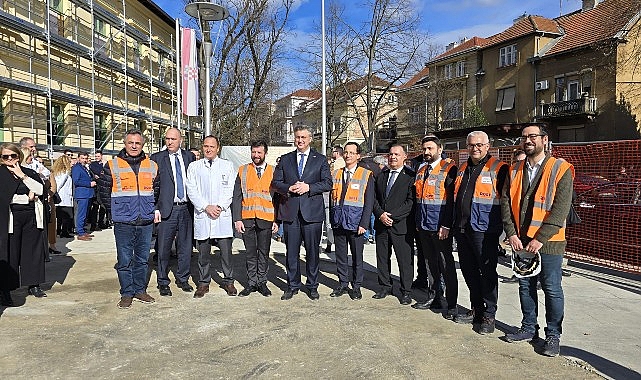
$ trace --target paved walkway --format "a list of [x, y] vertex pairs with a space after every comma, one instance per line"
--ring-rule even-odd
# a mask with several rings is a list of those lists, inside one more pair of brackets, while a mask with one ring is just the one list
[[[98, 232], [92, 242], [61, 240], [59, 246], [67, 256], [55, 257], [47, 266], [47, 299], [27, 297], [24, 288], [13, 293], [18, 307], [0, 310], [0, 378], [193, 378], [197, 377], [234, 378], [272, 377], [293, 378], [502, 378], [546, 378], [581, 379], [608, 376], [614, 378], [641, 378], [641, 332], [639, 328], [641, 305], [641, 282], [574, 266], [568, 268], [574, 275], [563, 279], [566, 298], [566, 318], [560, 358], [548, 358], [537, 355], [529, 344], [509, 344], [500, 340], [501, 330], [489, 336], [478, 335], [467, 325], [458, 325], [444, 319], [439, 313], [415, 310], [399, 304], [397, 299], [372, 300], [371, 296], [376, 290], [374, 245], [366, 246], [365, 257], [367, 270], [362, 301], [352, 301], [346, 296], [334, 300], [328, 295], [337, 284], [334, 265], [327, 255], [321, 266], [320, 301], [311, 301], [302, 292], [286, 303], [279, 298], [286, 286], [284, 267], [284, 245], [274, 242], [270, 259], [269, 286], [275, 295], [265, 299], [256, 293], [244, 298], [226, 296], [223, 290], [215, 287], [204, 299], [197, 300], [172, 285], [173, 296], [160, 298], [156, 287], [155, 273], [151, 272], [149, 293], [158, 299], [154, 305], [134, 304], [130, 310], [117, 310], [118, 284], [114, 269], [115, 249], [112, 231]], [[520, 315], [516, 284], [500, 283], [498, 319], [502, 331], [520, 323]], [[237, 239], [234, 244], [236, 278], [245, 283], [243, 244]], [[466, 288], [459, 273], [460, 305], [469, 306]], [[499, 267], [501, 277], [510, 277], [508, 268]], [[214, 254], [214, 268], [220, 268], [219, 254]], [[419, 292], [414, 295], [418, 299], [426, 294]]]

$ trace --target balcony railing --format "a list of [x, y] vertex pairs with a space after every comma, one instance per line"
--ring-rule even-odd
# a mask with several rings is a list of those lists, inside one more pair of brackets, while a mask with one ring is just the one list
[[541, 118], [552, 118], [568, 116], [583, 115], [593, 115], [596, 113], [597, 105], [597, 98], [594, 98], [585, 96], [578, 99], [546, 104], [541, 104]]
[[448, 120], [442, 120], [440, 123], [440, 129], [443, 130], [447, 130], [458, 129], [463, 128], [463, 120], [461, 119], [452, 119]]

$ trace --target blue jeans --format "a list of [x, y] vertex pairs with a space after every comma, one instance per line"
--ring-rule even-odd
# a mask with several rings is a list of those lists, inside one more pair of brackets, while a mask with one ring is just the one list
[[371, 236], [371, 238], [375, 238], [375, 233], [374, 224], [375, 218], [373, 212], [370, 219], [370, 224], [369, 228], [365, 231], [364, 236], [365, 240], [369, 240]]
[[120, 285], [120, 295], [131, 297], [138, 294], [145, 293], [147, 288], [147, 281], [148, 261], [151, 243], [153, 224], [142, 226], [138, 226], [121, 223], [114, 223], [114, 234], [116, 242], [117, 256], [117, 261], [116, 268]]
[[541, 253], [541, 271], [539, 275], [534, 277], [519, 279], [519, 293], [522, 315], [523, 313], [522, 326], [523, 330], [534, 333], [537, 327], [538, 308], [537, 293], [537, 277], [540, 281], [545, 298], [545, 311], [546, 325], [545, 332], [546, 336], [554, 336], [559, 337], [562, 332], [562, 323], [564, 315], [564, 296], [561, 283], [562, 277], [562, 265], [563, 255], [547, 254]]
[[84, 227], [85, 225], [89, 209], [92, 202], [92, 198], [76, 198], [75, 203], [77, 208], [76, 213], [76, 218], [75, 222], [76, 232], [77, 235], [82, 235], [86, 232]]

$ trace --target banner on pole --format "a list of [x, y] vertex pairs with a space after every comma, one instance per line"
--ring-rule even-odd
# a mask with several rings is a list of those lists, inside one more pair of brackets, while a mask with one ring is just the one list
[[182, 84], [182, 110], [185, 115], [190, 116], [198, 116], [198, 102], [199, 98], [198, 71], [196, 56], [196, 38], [194, 29], [186, 28], [182, 28], [181, 60]]

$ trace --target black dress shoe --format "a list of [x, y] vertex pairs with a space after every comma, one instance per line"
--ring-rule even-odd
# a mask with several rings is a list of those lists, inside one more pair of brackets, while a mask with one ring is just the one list
[[430, 309], [435, 300], [436, 296], [430, 294], [426, 300], [424, 301], [417, 301], [415, 304], [411, 305], [412, 308], [421, 310], [425, 310]]
[[241, 292], [238, 293], [239, 298], [240, 297], [244, 297], [249, 295], [253, 292], [259, 291], [258, 290], [258, 288], [254, 285], [244, 288]]
[[170, 287], [167, 285], [159, 285], [158, 287], [160, 296], [172, 296], [172, 293]]
[[372, 298], [377, 299], [382, 299], [386, 297], [391, 294], [391, 291], [387, 289], [383, 289], [373, 295]]
[[0, 292], [0, 305], [7, 307], [13, 307], [14, 303], [9, 290], [4, 290]]
[[403, 305], [409, 305], [412, 303], [412, 299], [409, 293], [403, 293], [400, 299], [400, 304]]
[[28, 288], [28, 294], [32, 295], [35, 297], [40, 298], [47, 297], [46, 293], [38, 286], [33, 286]]
[[262, 283], [258, 285], [258, 291], [262, 296], [267, 297], [271, 296], [272, 294], [272, 293], [269, 289], [265, 283]]
[[354, 300], [358, 300], [362, 299], [362, 294], [360, 288], [356, 288], [352, 290], [351, 291], [349, 294], [351, 299]]
[[281, 296], [281, 300], [287, 300], [291, 299], [294, 295], [298, 294], [298, 289], [289, 289], [284, 292], [285, 293]]
[[413, 281], [411, 287], [413, 289], [425, 289], [429, 287], [429, 285], [427, 281], [421, 279], [417, 279]]
[[191, 292], [195, 289], [187, 282], [177, 282], [176, 285], [185, 292]]
[[61, 251], [50, 248], [49, 249], [49, 253], [52, 254], [57, 255], [61, 255], [62, 253]]
[[349, 292], [349, 287], [346, 286], [344, 287], [341, 286], [333, 291], [330, 295], [330, 297], [339, 297], [345, 294], [348, 294]]
[[312, 300], [318, 300], [320, 297], [318, 291], [315, 289], [311, 289], [309, 294], [309, 298]]

